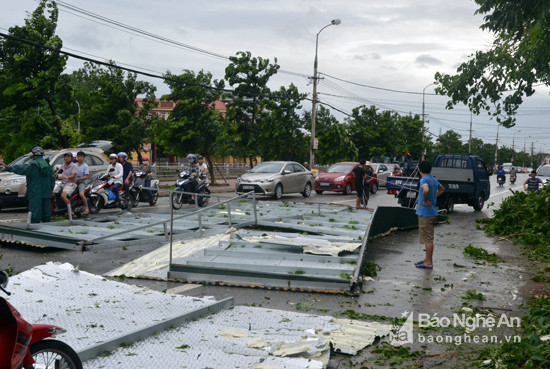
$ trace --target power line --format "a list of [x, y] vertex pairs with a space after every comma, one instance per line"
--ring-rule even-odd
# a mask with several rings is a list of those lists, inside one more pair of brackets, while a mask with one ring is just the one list
[[[222, 54], [204, 49], [177, 41], [168, 38], [118, 21], [106, 17], [67, 3], [63, 1], [59, 0], [55, 2], [69, 10], [62, 10], [68, 13], [88, 20], [97, 23], [107, 26], [111, 28], [118, 29], [124, 32], [133, 34], [140, 37], [145, 38], [170, 46], [174, 46], [211, 57], [230, 61], [230, 57]], [[289, 71], [279, 69], [279, 73], [287, 74], [302, 77], [309, 78], [310, 75]], [[82, 16], [74, 13], [79, 13], [86, 16]]]

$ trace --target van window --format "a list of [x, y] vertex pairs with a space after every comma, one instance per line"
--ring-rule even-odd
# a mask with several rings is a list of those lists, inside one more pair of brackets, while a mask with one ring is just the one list
[[468, 162], [466, 159], [460, 158], [454, 158], [450, 157], [452, 158], [444, 158], [444, 159], [441, 164], [441, 167], [450, 168], [460, 168], [464, 169], [468, 168]]

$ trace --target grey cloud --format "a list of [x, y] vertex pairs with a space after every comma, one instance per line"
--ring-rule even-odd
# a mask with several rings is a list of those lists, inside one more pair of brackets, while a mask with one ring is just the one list
[[415, 60], [415, 64], [417, 64], [421, 66], [421, 67], [425, 67], [435, 65], [442, 65], [443, 63], [438, 59], [429, 55], [425, 54], [418, 56]]

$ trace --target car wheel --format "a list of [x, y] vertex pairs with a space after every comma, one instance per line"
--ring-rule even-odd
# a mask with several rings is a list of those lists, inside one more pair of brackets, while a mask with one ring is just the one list
[[319, 195], [320, 195], [324, 192], [321, 190], [315, 190], [315, 192]]
[[370, 188], [370, 192], [373, 194], [375, 194], [378, 190], [378, 185], [376, 182], [372, 184]]
[[476, 200], [473, 206], [475, 211], [480, 211], [483, 209], [484, 201], [484, 195], [482, 194], [480, 194]]
[[283, 192], [283, 188], [281, 184], [277, 184], [276, 188], [275, 189], [273, 197], [278, 200], [280, 200], [282, 198]]
[[311, 184], [308, 182], [305, 187], [303, 193], [302, 191], [302, 195], [305, 199], [306, 198], [310, 197], [311, 193]]
[[347, 183], [345, 187], [345, 189], [343, 193], [345, 195], [350, 195], [352, 192], [352, 187], [351, 183]]

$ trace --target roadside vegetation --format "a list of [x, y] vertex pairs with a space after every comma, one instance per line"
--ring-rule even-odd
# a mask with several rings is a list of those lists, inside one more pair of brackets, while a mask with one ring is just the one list
[[541, 284], [540, 294], [533, 296], [524, 306], [525, 313], [522, 317], [522, 342], [506, 342], [498, 346], [488, 347], [480, 353], [480, 359], [485, 359], [485, 367], [492, 368], [550, 368], [550, 312], [549, 281], [548, 277], [550, 258], [550, 187], [546, 187], [542, 190], [531, 193], [516, 192], [502, 202], [500, 209], [495, 210], [492, 218], [478, 219], [478, 223], [483, 224], [486, 231], [504, 239], [510, 240], [522, 246], [524, 254], [532, 261], [543, 266], [532, 280], [535, 284]]

